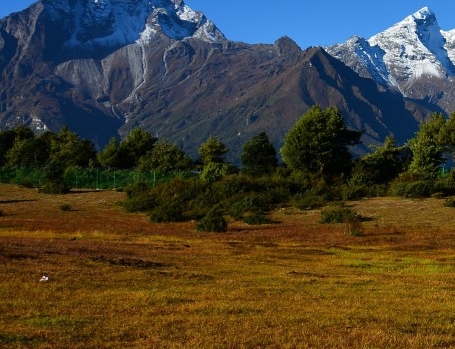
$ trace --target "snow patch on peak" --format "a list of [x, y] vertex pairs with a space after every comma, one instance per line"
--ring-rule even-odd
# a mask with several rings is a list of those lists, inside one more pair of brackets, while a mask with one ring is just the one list
[[374, 36], [368, 40], [371, 46], [377, 46], [385, 51], [384, 62], [389, 71], [394, 70], [396, 75], [405, 76], [410, 83], [424, 76], [432, 76], [441, 78], [447, 75], [455, 75], [455, 66], [452, 62], [445, 47], [446, 40], [433, 12], [427, 7], [425, 7], [385, 31]]
[[430, 17], [434, 17], [435, 15], [432, 10], [428, 7], [425, 7], [421, 9], [413, 14], [412, 17], [419, 20], [426, 19]]
[[342, 44], [335, 45], [326, 49], [331, 55], [339, 59], [364, 76], [371, 76], [381, 85], [398, 89], [405, 95], [416, 82], [422, 79], [431, 80], [435, 78], [442, 79], [455, 76], [455, 30], [447, 31], [441, 30], [434, 13], [428, 7], [424, 7], [393, 26], [367, 40], [354, 36]]

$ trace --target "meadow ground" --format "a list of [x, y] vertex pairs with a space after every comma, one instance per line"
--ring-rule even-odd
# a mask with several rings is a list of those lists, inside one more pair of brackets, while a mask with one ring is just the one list
[[[300, 211], [286, 207], [271, 214], [276, 223], [257, 227], [230, 221], [228, 232], [220, 234], [195, 232], [195, 222], [172, 224], [152, 224], [146, 215], [126, 213], [119, 205], [125, 194], [113, 191], [78, 191], [62, 196], [42, 195], [32, 189], [0, 184], [0, 348], [209, 348], [455, 348], [455, 208], [444, 207], [441, 199], [414, 200], [391, 198], [372, 198], [348, 203], [368, 220], [362, 223], [363, 235], [351, 237], [345, 224], [320, 224], [320, 211]], [[42, 275], [50, 276], [48, 282], [39, 282]]]

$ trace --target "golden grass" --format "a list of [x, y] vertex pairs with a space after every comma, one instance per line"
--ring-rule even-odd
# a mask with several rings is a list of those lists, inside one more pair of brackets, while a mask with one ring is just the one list
[[[203, 234], [195, 232], [195, 223], [163, 224], [151, 223], [146, 215], [125, 213], [118, 204], [124, 194], [111, 191], [74, 193], [63, 196], [41, 195], [32, 190], [10, 186], [0, 186], [0, 280], [0, 348], [318, 348], [455, 348], [455, 242], [454, 209], [444, 207], [438, 199], [417, 200], [378, 198], [349, 203], [356, 211], [371, 219], [363, 224], [363, 237], [348, 236], [345, 225], [321, 225], [319, 211], [301, 212], [287, 208], [273, 213], [273, 219], [280, 223], [263, 226], [250, 226], [232, 221], [226, 234]], [[50, 275], [49, 282], [38, 282], [42, 274]], [[60, 210], [62, 203], [71, 206], [70, 212]]]

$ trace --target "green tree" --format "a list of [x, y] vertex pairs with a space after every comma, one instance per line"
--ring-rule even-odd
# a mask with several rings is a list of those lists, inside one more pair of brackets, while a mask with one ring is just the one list
[[43, 193], [50, 194], [65, 194], [69, 192], [70, 188], [66, 185], [64, 177], [65, 168], [65, 164], [56, 158], [49, 161], [44, 168], [45, 172], [45, 182], [41, 190]]
[[22, 126], [24, 125], [20, 125], [13, 129], [0, 132], [0, 166], [5, 166], [9, 160], [7, 157], [7, 153], [15, 146], [16, 147], [23, 141], [35, 138], [33, 131], [28, 127]]
[[177, 145], [169, 142], [168, 140], [157, 142], [152, 151], [141, 157], [138, 165], [138, 169], [143, 170], [155, 170], [161, 172], [170, 172], [179, 170], [182, 171], [186, 171], [190, 169], [192, 164], [192, 160], [186, 156], [184, 151], [177, 147]]
[[448, 156], [450, 156], [454, 161], [455, 159], [455, 112], [453, 112], [446, 121], [445, 126], [440, 133], [439, 138], [440, 142], [444, 144], [446, 148], [445, 151], [446, 151]]
[[28, 139], [22, 139], [24, 140], [16, 139], [13, 145], [9, 150], [6, 156], [7, 165], [10, 166], [29, 167], [40, 168], [44, 166], [49, 159], [50, 151], [50, 145], [45, 139], [41, 138], [32, 138]]
[[51, 149], [50, 160], [57, 163], [65, 169], [74, 166], [86, 167], [96, 159], [96, 151], [92, 142], [88, 140], [82, 139], [75, 133], [71, 132], [68, 127], [64, 126], [58, 134], [51, 138]]
[[120, 141], [114, 137], [110, 139], [110, 140], [103, 150], [97, 154], [97, 158], [100, 164], [104, 167], [110, 169], [115, 169], [120, 167], [119, 151], [119, 147]]
[[261, 132], [244, 144], [241, 156], [241, 161], [244, 167], [243, 172], [253, 175], [262, 175], [271, 173], [277, 165], [276, 151], [273, 145], [270, 141], [266, 133], [267, 132]]
[[224, 157], [229, 150], [219, 139], [211, 135], [208, 140], [200, 146], [199, 151], [200, 156], [201, 154], [201, 160], [205, 166], [206, 165], [212, 163], [224, 163]]
[[366, 155], [356, 161], [354, 167], [352, 176], [358, 181], [367, 184], [377, 184], [388, 183], [396, 177], [403, 171], [406, 158], [406, 146], [396, 146], [393, 136], [387, 136], [384, 143], [381, 147], [376, 148], [375, 152]]
[[119, 146], [119, 161], [118, 165], [124, 169], [132, 168], [137, 166], [141, 157], [145, 155], [152, 150], [154, 146], [157, 141], [157, 138], [152, 137], [151, 134], [145, 131], [142, 128], [138, 127], [131, 131], [127, 138], [122, 141]]
[[6, 156], [6, 155], [13, 145], [16, 137], [16, 134], [14, 130], [6, 130], [0, 132], [0, 165], [1, 167], [5, 166], [7, 161]]
[[417, 174], [425, 178], [433, 178], [438, 175], [440, 167], [445, 161], [444, 154], [447, 149], [447, 141], [443, 138], [446, 127], [446, 121], [443, 115], [439, 113], [433, 113], [426, 122], [422, 122], [419, 126], [419, 129], [416, 133], [414, 138], [409, 141], [409, 146], [412, 152], [412, 159], [408, 171], [409, 172]]
[[348, 130], [340, 111], [332, 106], [324, 110], [318, 106], [314, 106], [298, 120], [296, 124], [287, 134], [285, 138], [281, 153], [284, 162], [293, 170], [303, 172], [307, 171], [318, 174], [324, 177], [328, 177], [348, 172], [350, 168], [352, 157], [348, 150], [349, 147], [359, 143], [361, 133], [356, 131]]
[[199, 151], [203, 165], [203, 169], [201, 175], [202, 180], [206, 182], [211, 183], [218, 180], [227, 175], [235, 173], [237, 170], [234, 166], [225, 162], [224, 159], [225, 154], [229, 151], [227, 147], [218, 139], [215, 137], [211, 136], [208, 140], [200, 146]]

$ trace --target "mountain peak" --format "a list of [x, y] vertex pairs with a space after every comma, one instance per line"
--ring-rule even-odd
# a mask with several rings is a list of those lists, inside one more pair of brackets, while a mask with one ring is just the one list
[[423, 7], [423, 8], [413, 14], [412, 17], [416, 19], [427, 19], [431, 17], [435, 17], [435, 15], [433, 11], [428, 7]]

